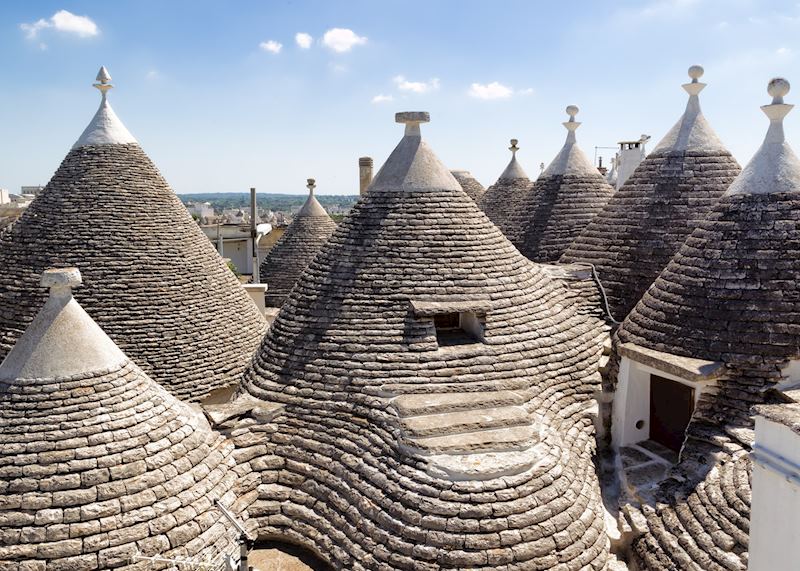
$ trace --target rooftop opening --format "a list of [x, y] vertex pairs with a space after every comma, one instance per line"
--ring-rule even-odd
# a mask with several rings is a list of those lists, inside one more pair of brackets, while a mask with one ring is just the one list
[[483, 318], [472, 312], [450, 312], [434, 315], [433, 319], [436, 331], [437, 341], [440, 346], [448, 346], [480, 343], [483, 339]]

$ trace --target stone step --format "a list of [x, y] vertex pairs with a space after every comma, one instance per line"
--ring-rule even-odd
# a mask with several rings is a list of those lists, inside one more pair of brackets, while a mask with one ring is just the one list
[[488, 429], [526, 425], [530, 424], [530, 417], [524, 408], [516, 406], [508, 406], [500, 408], [486, 408], [401, 418], [401, 424], [405, 430], [407, 437], [413, 438], [418, 437], [441, 436]]
[[492, 408], [525, 404], [525, 396], [519, 392], [509, 391], [485, 391], [487, 392], [416, 394], [402, 395], [393, 399], [393, 403], [396, 407], [401, 417], [408, 417], [492, 407]]
[[602, 373], [606, 373], [608, 369], [608, 365], [610, 361], [610, 355], [602, 355], [599, 360], [598, 370]]
[[532, 446], [537, 441], [535, 428], [530, 424], [517, 426], [482, 430], [477, 431], [439, 436], [421, 437], [408, 439], [407, 445], [427, 454], [469, 454], [479, 452], [506, 452], [516, 450], [523, 450]]
[[528, 381], [523, 377], [516, 376], [500, 380], [464, 382], [431, 382], [427, 379], [418, 383], [387, 383], [380, 386], [379, 391], [382, 396], [393, 396], [415, 394], [436, 394], [457, 393], [462, 394], [467, 392], [474, 393], [482, 393], [494, 391], [519, 391], [528, 389]]
[[438, 477], [444, 477], [454, 481], [463, 480], [487, 480], [507, 476], [513, 476], [531, 468], [543, 456], [544, 452], [536, 447], [532, 447], [523, 451], [497, 452], [491, 452], [457, 455], [441, 454], [428, 457], [429, 472]]

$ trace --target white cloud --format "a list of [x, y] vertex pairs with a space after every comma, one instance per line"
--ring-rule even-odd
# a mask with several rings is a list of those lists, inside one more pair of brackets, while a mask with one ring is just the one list
[[99, 28], [96, 23], [87, 16], [78, 16], [66, 10], [59, 10], [50, 19], [40, 19], [32, 23], [24, 23], [20, 24], [20, 29], [25, 32], [27, 38], [32, 39], [37, 38], [40, 31], [51, 28], [61, 32], [75, 35], [84, 38], [96, 36], [100, 33]]
[[152, 81], [157, 80], [160, 76], [160, 75], [158, 71], [154, 69], [150, 69], [146, 74], [146, 79]]
[[326, 47], [338, 53], [342, 53], [350, 51], [353, 47], [367, 43], [367, 38], [356, 34], [351, 29], [333, 28], [323, 34], [322, 42]]
[[308, 49], [311, 47], [313, 39], [311, 35], [307, 33], [300, 32], [295, 35], [295, 41], [298, 46], [302, 49]]
[[259, 43], [259, 47], [264, 51], [266, 51], [274, 54], [278, 54], [282, 49], [282, 44], [278, 42], [273, 40], [268, 41]]
[[379, 94], [375, 96], [374, 96], [371, 101], [374, 104], [376, 104], [393, 101], [393, 96], [389, 95]]
[[776, 55], [781, 56], [788, 56], [792, 55], [792, 50], [789, 48], [785, 47], [781, 47], [776, 50]]
[[488, 84], [472, 83], [468, 92], [468, 94], [472, 97], [485, 100], [500, 99], [506, 99], [511, 97], [514, 93], [513, 89], [495, 81]]
[[399, 90], [417, 93], [424, 93], [437, 90], [440, 84], [438, 78], [433, 78], [427, 82], [409, 81], [403, 75], [399, 75], [393, 78], [393, 80]]
[[519, 90], [517, 93], [520, 95], [533, 95], [535, 92], [534, 88], [524, 88], [526, 89]]

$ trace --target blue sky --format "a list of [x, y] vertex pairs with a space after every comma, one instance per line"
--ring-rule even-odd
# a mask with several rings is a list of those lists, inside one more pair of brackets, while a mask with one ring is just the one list
[[[798, 86], [786, 102], [800, 101], [800, 3], [792, 1], [722, 0], [650, 0], [615, 2], [563, 2], [440, 0], [415, 1], [249, 1], [163, 0], [107, 1], [9, 1], [0, 3], [0, 184], [14, 191], [22, 184], [45, 184], [94, 113], [100, 97], [90, 86], [100, 65], [107, 65], [116, 86], [110, 95], [114, 108], [177, 192], [245, 191], [305, 193], [305, 178], [316, 177], [319, 193], [357, 193], [357, 157], [370, 154], [380, 166], [403, 133], [392, 117], [397, 110], [426, 110], [433, 117], [422, 133], [448, 167], [471, 170], [485, 186], [493, 182], [509, 161], [508, 138], [520, 139], [520, 161], [532, 177], [554, 157], [564, 140], [565, 105], [580, 106], [578, 141], [591, 158], [594, 148], [647, 133], [653, 136], [650, 149], [681, 115], [687, 97], [681, 88], [689, 64], [703, 64], [708, 85], [701, 97], [704, 112], [724, 143], [744, 166], [761, 141], [768, 122], [757, 107], [768, 102], [766, 82], [781, 74]], [[786, 119], [788, 140], [800, 149], [800, 110]], [[298, 33], [311, 35], [302, 48], [295, 39]]]

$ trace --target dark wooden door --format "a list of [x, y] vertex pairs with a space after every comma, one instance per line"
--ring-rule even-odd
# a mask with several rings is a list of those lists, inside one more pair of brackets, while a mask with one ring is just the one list
[[650, 439], [655, 441], [679, 453], [684, 440], [686, 429], [690, 421], [694, 406], [695, 394], [694, 389], [681, 383], [651, 374], [650, 379]]

